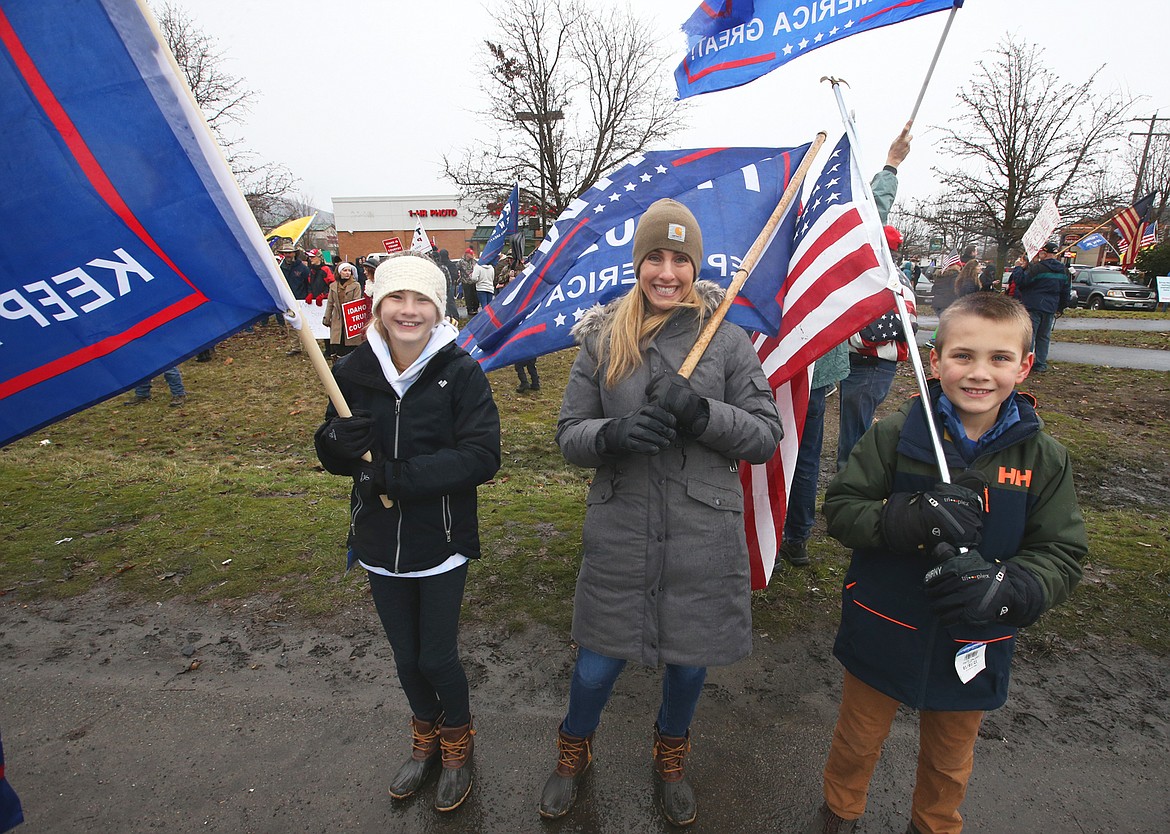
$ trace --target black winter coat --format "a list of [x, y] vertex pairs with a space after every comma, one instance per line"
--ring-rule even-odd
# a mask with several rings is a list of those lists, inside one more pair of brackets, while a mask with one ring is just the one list
[[[479, 365], [454, 342], [439, 349], [401, 400], [387, 381], [368, 341], [334, 365], [333, 373], [350, 408], [372, 412], [378, 431], [375, 450], [385, 458], [385, 481], [393, 506], [386, 509], [380, 501], [366, 502], [355, 488], [352, 492], [349, 543], [353, 555], [366, 564], [399, 573], [430, 569], [457, 553], [473, 559], [480, 556], [476, 487], [490, 479], [500, 467], [500, 420], [487, 379]], [[333, 458], [322, 449], [323, 424], [314, 437], [318, 456], [326, 471], [340, 475], [353, 475], [356, 461]], [[327, 420], [337, 415], [331, 403], [325, 412]]]

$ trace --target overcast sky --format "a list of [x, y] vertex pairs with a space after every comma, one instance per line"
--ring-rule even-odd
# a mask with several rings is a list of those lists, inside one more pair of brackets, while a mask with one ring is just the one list
[[[299, 189], [321, 208], [330, 209], [332, 197], [454, 194], [456, 187], [442, 176], [441, 155], [457, 151], [475, 131], [491, 130], [473, 118], [484, 101], [479, 86], [483, 63], [482, 41], [495, 33], [487, 7], [477, 0], [332, 0], [171, 0], [220, 43], [228, 71], [243, 77], [258, 95], [241, 131], [246, 144], [264, 159], [286, 164], [302, 181]], [[856, 115], [864, 165], [875, 171], [884, 161], [886, 147], [909, 115], [948, 15], [943, 12], [854, 37], [816, 50], [745, 86], [689, 99], [688, 128], [673, 138], [672, 147], [798, 145], [825, 129], [831, 146], [842, 131], [831, 86], [818, 80], [826, 74], [847, 80], [846, 101]], [[1079, 83], [1103, 63], [1099, 86], [1142, 97], [1134, 116], [1170, 115], [1170, 76], [1165, 67], [1166, 6], [1158, 0], [1133, 0], [1115, 5], [1088, 0], [971, 0], [959, 11], [917, 121], [913, 151], [902, 168], [900, 200], [928, 197], [937, 191], [930, 166], [947, 163], [935, 152], [938, 126], [954, 114], [955, 93], [968, 82], [985, 52], [1008, 34], [1045, 47], [1044, 61], [1065, 81]], [[663, 71], [668, 77], [683, 55], [686, 40], [677, 28], [697, 6], [696, 0], [637, 0], [638, 13], [652, 21], [675, 57]], [[616, 0], [592, 0], [606, 7]]]

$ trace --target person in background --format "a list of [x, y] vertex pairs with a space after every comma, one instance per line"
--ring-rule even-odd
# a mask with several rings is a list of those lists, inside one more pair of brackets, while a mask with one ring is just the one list
[[[909, 356], [909, 345], [900, 318], [895, 307], [848, 339], [848, 374], [840, 383], [838, 446], [836, 459], [838, 470], [843, 467], [858, 440], [870, 426], [878, 408], [888, 395], [892, 385], [898, 361], [905, 361]], [[898, 190], [897, 169], [909, 154], [912, 137], [910, 130], [911, 126], [908, 122], [890, 146], [885, 166], [874, 177], [871, 183], [879, 218], [885, 224]], [[885, 225], [883, 231], [891, 255], [896, 258], [902, 247], [903, 234], [893, 226]], [[903, 295], [913, 324], [916, 316], [913, 282], [900, 272], [899, 276], [904, 287]]]
[[352, 337], [346, 337], [346, 330], [343, 305], [361, 299], [363, 295], [362, 289], [356, 279], [356, 268], [347, 262], [338, 265], [336, 281], [330, 287], [322, 321], [325, 326], [330, 328], [330, 336], [326, 352], [327, 356], [336, 359], [346, 355], [366, 339], [362, 333]]
[[568, 462], [597, 469], [586, 502], [581, 566], [575, 592], [572, 635], [578, 646], [566, 715], [557, 729], [557, 763], [541, 792], [538, 813], [549, 820], [567, 815], [592, 757], [592, 738], [615, 683], [628, 661], [664, 667], [662, 697], [653, 727], [652, 768], [656, 802], [668, 823], [683, 826], [695, 821], [698, 806], [684, 770], [691, 743], [690, 728], [709, 665], [726, 665], [744, 658], [751, 650], [750, 571], [743, 518], [743, 496], [736, 464], [741, 460], [761, 463], [771, 459], [782, 436], [779, 414], [759, 361], [744, 330], [723, 321], [688, 380], [677, 372], [724, 293], [715, 283], [696, 280], [703, 260], [701, 230], [689, 209], [666, 198], [650, 205], [638, 222], [633, 241], [634, 286], [624, 297], [589, 310], [572, 331], [581, 345], [565, 390], [555, 438]]
[[[171, 399], [167, 407], [173, 408], [181, 407], [186, 404], [187, 395], [179, 368], [175, 366], [163, 371], [162, 374], [171, 392]], [[152, 378], [147, 378], [137, 385], [132, 397], [124, 401], [127, 405], [138, 405], [143, 404], [151, 400]]]
[[324, 306], [328, 295], [329, 286], [334, 280], [334, 276], [330, 267], [326, 265], [319, 249], [313, 249], [308, 252], [309, 273], [308, 290], [305, 300], [318, 306]]
[[[282, 257], [281, 269], [294, 298], [298, 300], [306, 300], [309, 290], [309, 268], [300, 260], [298, 252], [291, 243], [285, 243], [277, 250]], [[293, 340], [292, 347], [286, 352], [288, 356], [295, 356], [302, 352], [299, 335], [290, 329]]]
[[1056, 256], [1060, 245], [1054, 241], [1046, 242], [1028, 264], [1019, 270], [1020, 274], [1016, 282], [1016, 296], [1028, 311], [1033, 324], [1033, 348], [1035, 355], [1034, 372], [1043, 373], [1049, 369], [1048, 360], [1052, 330], [1057, 316], [1071, 304], [1071, 275], [1065, 263]]
[[436, 263], [443, 271], [448, 283], [446, 297], [446, 307], [444, 312], [445, 316], [452, 320], [456, 320], [458, 316], [455, 297], [456, 289], [459, 284], [458, 270], [455, 263], [450, 258], [447, 249], [439, 249], [435, 257]]
[[491, 266], [477, 263], [473, 270], [473, 277], [475, 281], [475, 289], [479, 310], [487, 307], [494, 298], [496, 272]]
[[501, 463], [499, 415], [487, 380], [479, 364], [455, 343], [457, 329], [443, 317], [447, 278], [429, 258], [411, 253], [390, 256], [377, 268], [372, 289], [372, 317], [366, 341], [336, 363], [332, 372], [354, 416], [342, 419], [331, 403], [313, 441], [326, 471], [353, 479], [349, 532], [350, 566], [356, 561], [367, 571], [373, 601], [393, 650], [399, 680], [411, 709], [412, 753], [390, 781], [390, 796], [401, 801], [415, 795], [438, 764], [441, 768], [433, 806], [442, 813], [459, 808], [471, 790], [474, 735], [467, 678], [458, 653], [458, 626], [469, 561], [481, 557], [476, 489], [495, 474]]
[[473, 249], [468, 247], [460, 260], [456, 264], [459, 281], [459, 285], [457, 289], [457, 297], [463, 298], [465, 308], [469, 317], [475, 315], [478, 311], [478, 300], [475, 296], [473, 272], [476, 264], [476, 255]]

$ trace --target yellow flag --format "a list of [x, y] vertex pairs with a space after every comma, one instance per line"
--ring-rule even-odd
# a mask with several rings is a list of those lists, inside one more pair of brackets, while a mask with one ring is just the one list
[[290, 238], [295, 245], [309, 227], [315, 218], [316, 213], [309, 216], [290, 220], [283, 224], [273, 229], [265, 235], [266, 240], [271, 241], [274, 237], [283, 238]]

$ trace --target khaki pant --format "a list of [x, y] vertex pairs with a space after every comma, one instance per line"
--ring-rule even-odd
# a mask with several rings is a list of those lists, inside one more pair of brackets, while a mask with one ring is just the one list
[[[962, 819], [958, 809], [964, 798], [973, 765], [974, 746], [984, 711], [923, 711], [919, 713], [919, 755], [911, 818], [914, 825], [922, 834], [958, 834], [962, 829]], [[824, 774], [824, 794], [828, 808], [843, 819], [859, 818], [865, 810], [869, 783], [900, 702], [882, 694], [846, 671], [839, 714]]]

